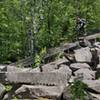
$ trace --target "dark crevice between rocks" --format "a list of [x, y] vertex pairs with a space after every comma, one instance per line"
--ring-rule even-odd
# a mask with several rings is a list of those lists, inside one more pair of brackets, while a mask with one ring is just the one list
[[12, 97], [16, 90], [20, 87], [21, 87], [22, 84], [11, 84], [12, 88], [10, 91], [5, 91], [2, 96], [1, 98], [0, 96], [0, 100], [4, 100], [3, 99], [6, 94], [8, 94], [8, 96], [7, 100], [12, 100]]
[[22, 84], [16, 84], [18, 85], [14, 84], [12, 85], [13, 87], [9, 94], [10, 100], [13, 98], [13, 94], [14, 95], [16, 90], [20, 87], [21, 87]]
[[62, 63], [56, 66], [58, 67], [55, 69], [58, 69], [63, 66], [60, 65], [66, 65], [66, 67], [70, 65], [70, 62], [66, 62]]
[[8, 93], [7, 92], [6, 90], [0, 97], [0, 100], [3, 100], [4, 96]]
[[[69, 64], [74, 63], [76, 62], [75, 57], [74, 59], [74, 55], [73, 57], [70, 53], [65, 53], [63, 54], [65, 58], [69, 61]], [[71, 56], [71, 57], [70, 58], [70, 56]]]
[[87, 89], [86, 87], [86, 91], [96, 94], [100, 94], [100, 92], [98, 92], [88, 87]]
[[91, 62], [90, 65], [93, 70], [96, 70], [96, 68], [99, 63], [99, 58], [97, 52], [97, 50], [93, 49], [95, 50], [91, 50], [92, 56]]
[[64, 100], [63, 95], [63, 94], [62, 92], [60, 99], [60, 100]]

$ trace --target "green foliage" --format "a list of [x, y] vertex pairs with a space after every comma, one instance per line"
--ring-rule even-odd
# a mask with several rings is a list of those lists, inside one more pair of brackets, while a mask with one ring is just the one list
[[63, 58], [63, 53], [58, 53], [55, 58], [55, 60], [62, 58]]
[[97, 39], [96, 37], [96, 41], [100, 42], [100, 37], [98, 37]]
[[18, 100], [18, 99], [15, 95], [12, 100]]
[[5, 85], [5, 90], [8, 92], [10, 92], [12, 88], [12, 85]]
[[19, 38], [24, 34], [22, 33], [21, 32], [21, 26], [22, 28], [21, 20], [19, 19], [17, 14], [19, 13], [19, 1], [14, 0], [10, 1], [12, 0], [2, 0], [4, 1], [0, 1], [0, 17], [1, 15], [0, 20], [0, 56], [1, 54], [0, 58], [0, 62], [7, 61], [5, 60], [10, 60], [10, 58], [11, 58], [16, 61], [21, 54], [22, 56], [22, 48], [21, 41], [22, 43], [22, 38]]
[[46, 52], [46, 48], [43, 48], [40, 52], [39, 54], [36, 54], [35, 59], [35, 66], [32, 67], [39, 67], [43, 61], [43, 57], [45, 56]]
[[85, 100], [84, 97], [88, 95], [87, 94], [85, 90], [87, 87], [87, 85], [82, 82], [78, 80], [75, 80], [75, 81], [71, 87], [71, 91], [73, 95], [73, 100], [77, 100], [77, 99], [81, 100]]
[[25, 57], [25, 56], [29, 56], [30, 49], [29, 46], [30, 45], [28, 31], [31, 30], [32, 32], [32, 36], [33, 44], [31, 44], [37, 51], [35, 52], [40, 52], [41, 49], [45, 47], [48, 49], [48, 48], [58, 46], [61, 42], [66, 41], [70, 41], [75, 40], [75, 39], [77, 36], [77, 34], [75, 30], [76, 22], [76, 17], [79, 16], [80, 16], [87, 19], [88, 23], [87, 27], [87, 31], [90, 33], [95, 30], [99, 30], [100, 26], [100, 0], [74, 0], [1, 0], [0, 3], [0, 63], [6, 62], [10, 62], [8, 61], [14, 62]]

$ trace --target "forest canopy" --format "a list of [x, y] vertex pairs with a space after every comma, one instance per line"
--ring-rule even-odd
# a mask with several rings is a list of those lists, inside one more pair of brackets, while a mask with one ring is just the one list
[[25, 56], [29, 56], [33, 53], [38, 53], [44, 48], [48, 49], [49, 48], [57, 46], [62, 42], [66, 41], [66, 42], [74, 40], [77, 33], [75, 31], [76, 21], [76, 17], [79, 16], [86, 19], [87, 21], [87, 27], [86, 29], [88, 34], [99, 31], [100, 27], [100, 0], [0, 0], [0, 63], [3, 63], [9, 61], [13, 61], [11, 62], [27, 57]]

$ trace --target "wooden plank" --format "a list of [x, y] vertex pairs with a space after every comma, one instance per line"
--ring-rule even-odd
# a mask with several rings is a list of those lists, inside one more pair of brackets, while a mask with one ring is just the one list
[[74, 43], [67, 43], [62, 45], [62, 46], [49, 49], [45, 57], [44, 56], [45, 59], [49, 57], [53, 56], [59, 53], [62, 53], [67, 50], [77, 47], [77, 43], [76, 42]]
[[23, 66], [21, 67], [26, 67], [30, 65], [30, 67], [33, 63], [33, 57], [29, 56], [31, 57], [28, 57], [24, 59], [20, 60], [17, 62], [10, 64], [10, 66], [21, 66], [19, 67]]

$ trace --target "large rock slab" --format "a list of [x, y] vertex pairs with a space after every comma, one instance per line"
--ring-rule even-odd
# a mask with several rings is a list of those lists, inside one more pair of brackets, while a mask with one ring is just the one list
[[54, 71], [51, 72], [60, 73], [72, 75], [72, 71], [69, 67], [69, 66], [63, 64], [59, 66], [59, 69], [55, 69]]
[[66, 75], [68, 77], [68, 81], [70, 79], [72, 75], [72, 70], [68, 67], [70, 66], [64, 65], [60, 65], [59, 69], [57, 69], [51, 72], [60, 73], [62, 73]]
[[43, 72], [48, 72], [56, 70], [54, 69], [59, 69], [59, 67], [61, 64], [65, 64], [69, 62], [68, 61], [66, 58], [61, 58], [63, 59], [59, 59], [53, 62], [46, 64], [43, 66], [42, 67]]
[[44, 86], [38, 85], [34, 86], [30, 85], [22, 85], [20, 88], [15, 91], [15, 93], [18, 99], [34, 99], [38, 97], [42, 97], [49, 98], [55, 100], [60, 100], [60, 98], [64, 89], [64, 87], [60, 86]]
[[87, 68], [82, 68], [78, 70], [74, 72], [74, 73], [77, 79], [78, 78], [79, 78], [83, 80], [91, 80], [95, 79], [95, 74], [96, 72], [91, 70]]
[[73, 98], [73, 94], [71, 92], [71, 87], [69, 86], [67, 87], [65, 87], [63, 93], [62, 97], [63, 95], [62, 99], [63, 97], [63, 100], [72, 100]]
[[95, 39], [99, 37], [100, 37], [100, 33], [95, 33], [95, 34], [87, 36], [86, 39], [88, 40]]
[[74, 50], [75, 54], [75, 58], [77, 62], [91, 62], [92, 56], [91, 51], [90, 53], [90, 48], [88, 47], [84, 48], [82, 48], [80, 49]]
[[74, 71], [75, 71], [82, 68], [86, 68], [91, 69], [89, 65], [86, 63], [72, 63], [70, 66], [70, 68]]
[[83, 80], [84, 83], [88, 85], [88, 89], [89, 87], [90, 89], [96, 91], [94, 92], [100, 93], [100, 80]]
[[65, 87], [69, 79], [69, 75], [63, 73], [53, 72], [45, 73], [47, 72], [40, 72], [36, 73], [26, 72], [18, 72], [14, 73], [16, 72], [12, 73], [14, 72], [8, 73], [2, 73], [4, 72], [0, 73], [0, 82], [5, 83], [7, 82], [12, 83], [16, 83], [14, 84], [21, 83], [35, 84], [48, 85], [65, 85]]
[[4, 84], [3, 86], [0, 82], [0, 96], [1, 98], [4, 92], [5, 92], [5, 89]]
[[42, 67], [43, 72], [50, 72], [56, 69], [57, 69], [58, 66], [54, 63], [49, 63], [43, 66]]

